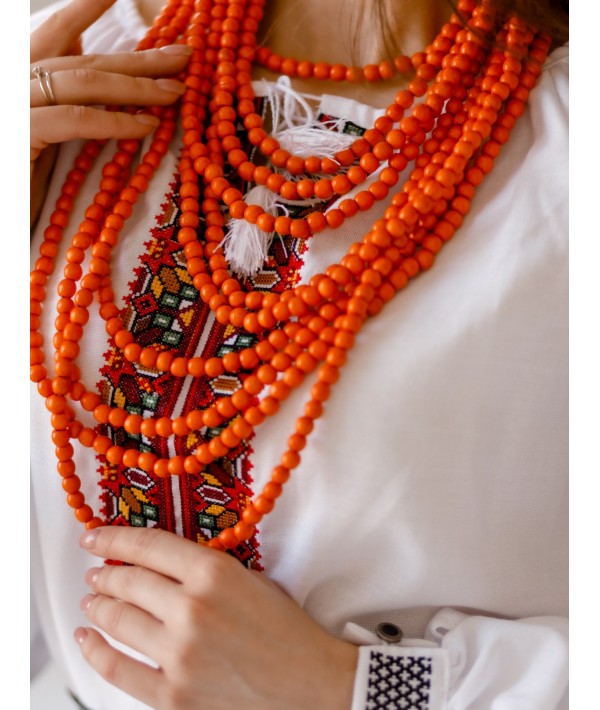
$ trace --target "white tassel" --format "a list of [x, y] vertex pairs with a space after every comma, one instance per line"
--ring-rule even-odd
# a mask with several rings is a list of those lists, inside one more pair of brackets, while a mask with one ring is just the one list
[[[227, 232], [221, 243], [227, 261], [232, 272], [241, 277], [249, 277], [259, 272], [267, 258], [269, 248], [273, 238], [273, 232], [267, 233], [243, 219], [230, 219]], [[277, 195], [264, 186], [256, 186], [245, 195], [244, 200], [248, 205], [259, 205], [267, 212], [274, 214], [277, 208]]]
[[272, 114], [272, 134], [284, 149], [300, 157], [305, 158], [315, 155], [321, 158], [327, 157], [333, 159], [336, 153], [347, 148], [356, 140], [356, 136], [339, 132], [345, 124], [344, 119], [322, 123], [317, 122], [308, 100], [319, 98], [292, 90], [290, 78], [282, 75], [274, 84], [266, 84], [266, 92]]
[[[292, 89], [289, 77], [283, 76], [274, 84], [265, 83], [265, 93], [270, 106], [272, 121], [272, 134], [284, 149], [303, 158], [313, 156], [334, 158], [336, 153], [349, 147], [355, 140], [357, 136], [338, 132], [346, 124], [343, 119], [322, 123], [317, 122], [308, 100], [320, 98], [296, 92]], [[266, 233], [244, 219], [231, 219], [225, 236], [221, 244], [231, 271], [241, 277], [251, 277], [260, 271], [266, 261], [274, 233]], [[244, 200], [248, 205], [258, 205], [275, 217], [278, 211], [288, 213], [279, 196], [263, 186], [255, 186], [245, 195]], [[319, 199], [303, 201], [303, 204], [319, 204]], [[287, 179], [295, 179], [282, 169]]]

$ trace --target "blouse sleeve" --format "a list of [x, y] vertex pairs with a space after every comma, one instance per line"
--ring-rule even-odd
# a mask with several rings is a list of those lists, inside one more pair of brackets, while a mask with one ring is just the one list
[[354, 689], [352, 710], [479, 710], [492, 707], [496, 710], [562, 710], [567, 708], [568, 660], [568, 623], [563, 617], [536, 617], [512, 620], [466, 615], [451, 609], [443, 609], [433, 618], [428, 627], [425, 640], [407, 639], [400, 643], [383, 645], [375, 635], [356, 629], [344, 635], [349, 639], [353, 636], [361, 645]]

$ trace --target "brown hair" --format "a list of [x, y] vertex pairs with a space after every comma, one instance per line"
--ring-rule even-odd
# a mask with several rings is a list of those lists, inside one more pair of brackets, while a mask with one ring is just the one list
[[498, 10], [501, 17], [507, 17], [513, 15], [517, 15], [527, 22], [531, 26], [549, 33], [555, 45], [560, 45], [568, 41], [569, 19], [569, 5], [568, 0], [491, 0]]
[[[568, 41], [569, 23], [569, 5], [568, 0], [492, 0], [498, 11], [498, 21], [516, 15], [520, 17], [533, 27], [539, 30], [547, 32], [552, 38], [552, 46], [557, 47]], [[386, 53], [391, 57], [395, 56], [401, 48], [397, 44], [389, 29], [393, 7], [389, 0], [370, 0], [374, 5], [369, 9], [377, 19], [380, 30], [380, 34]], [[359, 27], [355, 23], [353, 45], [358, 47]], [[456, 0], [447, 0], [454, 9], [456, 6]]]

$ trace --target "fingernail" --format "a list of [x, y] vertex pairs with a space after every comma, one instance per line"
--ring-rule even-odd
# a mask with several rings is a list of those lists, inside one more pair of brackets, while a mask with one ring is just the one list
[[193, 51], [192, 47], [185, 44], [171, 44], [160, 48], [159, 52], [160, 51], [166, 54], [175, 55], [190, 55]]
[[172, 79], [161, 78], [156, 80], [155, 79], [155, 83], [161, 90], [180, 95], [184, 93], [186, 87], [183, 83]]
[[84, 612], [88, 610], [92, 602], [95, 598], [96, 595], [91, 594], [87, 594], [81, 599], [80, 604], [80, 609]]
[[86, 573], [85, 578], [85, 582], [90, 586], [94, 585], [98, 577], [99, 571], [100, 573], [100, 568], [90, 568]]
[[87, 631], [85, 628], [79, 627], [74, 631], [74, 640], [80, 645], [82, 644], [85, 639], [87, 635]]
[[98, 534], [96, 530], [92, 530], [84, 533], [80, 538], [80, 546], [86, 549], [90, 549], [94, 547]]
[[153, 126], [157, 126], [160, 122], [158, 117], [143, 113], [133, 115], [137, 121], [143, 124]]

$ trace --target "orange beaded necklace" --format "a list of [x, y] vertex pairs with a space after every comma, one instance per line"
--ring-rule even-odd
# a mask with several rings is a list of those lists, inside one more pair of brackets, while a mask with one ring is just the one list
[[[104, 523], [85, 501], [75, 469], [73, 439], [112, 463], [139, 468], [153, 476], [197, 475], [249, 436], [310, 373], [317, 372], [309, 399], [270, 481], [243, 511], [241, 520], [206, 543], [213, 548], [229, 549], [250, 538], [264, 515], [270, 512], [294, 468], [362, 326], [419, 273], [432, 267], [437, 254], [461, 224], [477, 187], [492, 167], [541, 71], [551, 41], [513, 17], [495, 34], [492, 3], [460, 0], [458, 9], [425, 52], [361, 70], [282, 58], [255, 44], [265, 0], [171, 0], [139, 46], [140, 50], [183, 41], [194, 49], [185, 73], [186, 90], [178, 110], [184, 137], [179, 166], [182, 202], [177, 237], [184, 250], [190, 279], [219, 322], [257, 335], [256, 346], [207, 360], [141, 346], [123, 325], [111, 285], [111, 254], [140, 194], [145, 191], [175, 133], [177, 113], [173, 107], [150, 110], [161, 119], [149, 149], [133, 169], [139, 141], [121, 140], [113, 157], [103, 168], [100, 188], [71, 241], [58, 290], [53, 376], [47, 371], [40, 324], [47, 283], [77, 195], [102, 146], [94, 140], [85, 145], [63, 185], [31, 275], [31, 376], [50, 411], [59, 473], [76, 518], [90, 528]], [[292, 76], [374, 81], [414, 69], [416, 75], [366, 134], [333, 158], [293, 156], [268, 135], [256, 110], [250, 72], [253, 60]], [[305, 283], [278, 294], [246, 289], [230, 272], [221, 246], [228, 217], [245, 220], [263, 230], [306, 240], [327, 227], [339, 228], [347, 219], [387, 197], [408, 164], [415, 165], [382, 217], [342, 259]], [[175, 418], [148, 418], [102, 403], [99, 394], [85, 389], [76, 364], [83, 334], [95, 298], [109, 335], [128, 361], [178, 377], [216, 377], [223, 373], [247, 373], [240, 388], [206, 408]], [[101, 423], [149, 437], [184, 436], [205, 427], [222, 427], [220, 433], [187, 456], [164, 458], [132, 448], [124, 449], [76, 418], [75, 403]], [[343, 196], [379, 169], [377, 180], [324, 214], [317, 210], [300, 219], [274, 215], [246, 201], [225, 177], [225, 163], [245, 179], [292, 200]], [[269, 159], [273, 168], [251, 162], [236, 134], [240, 121], [248, 132], [248, 141]], [[82, 266], [89, 249], [92, 253], [85, 275]]]

